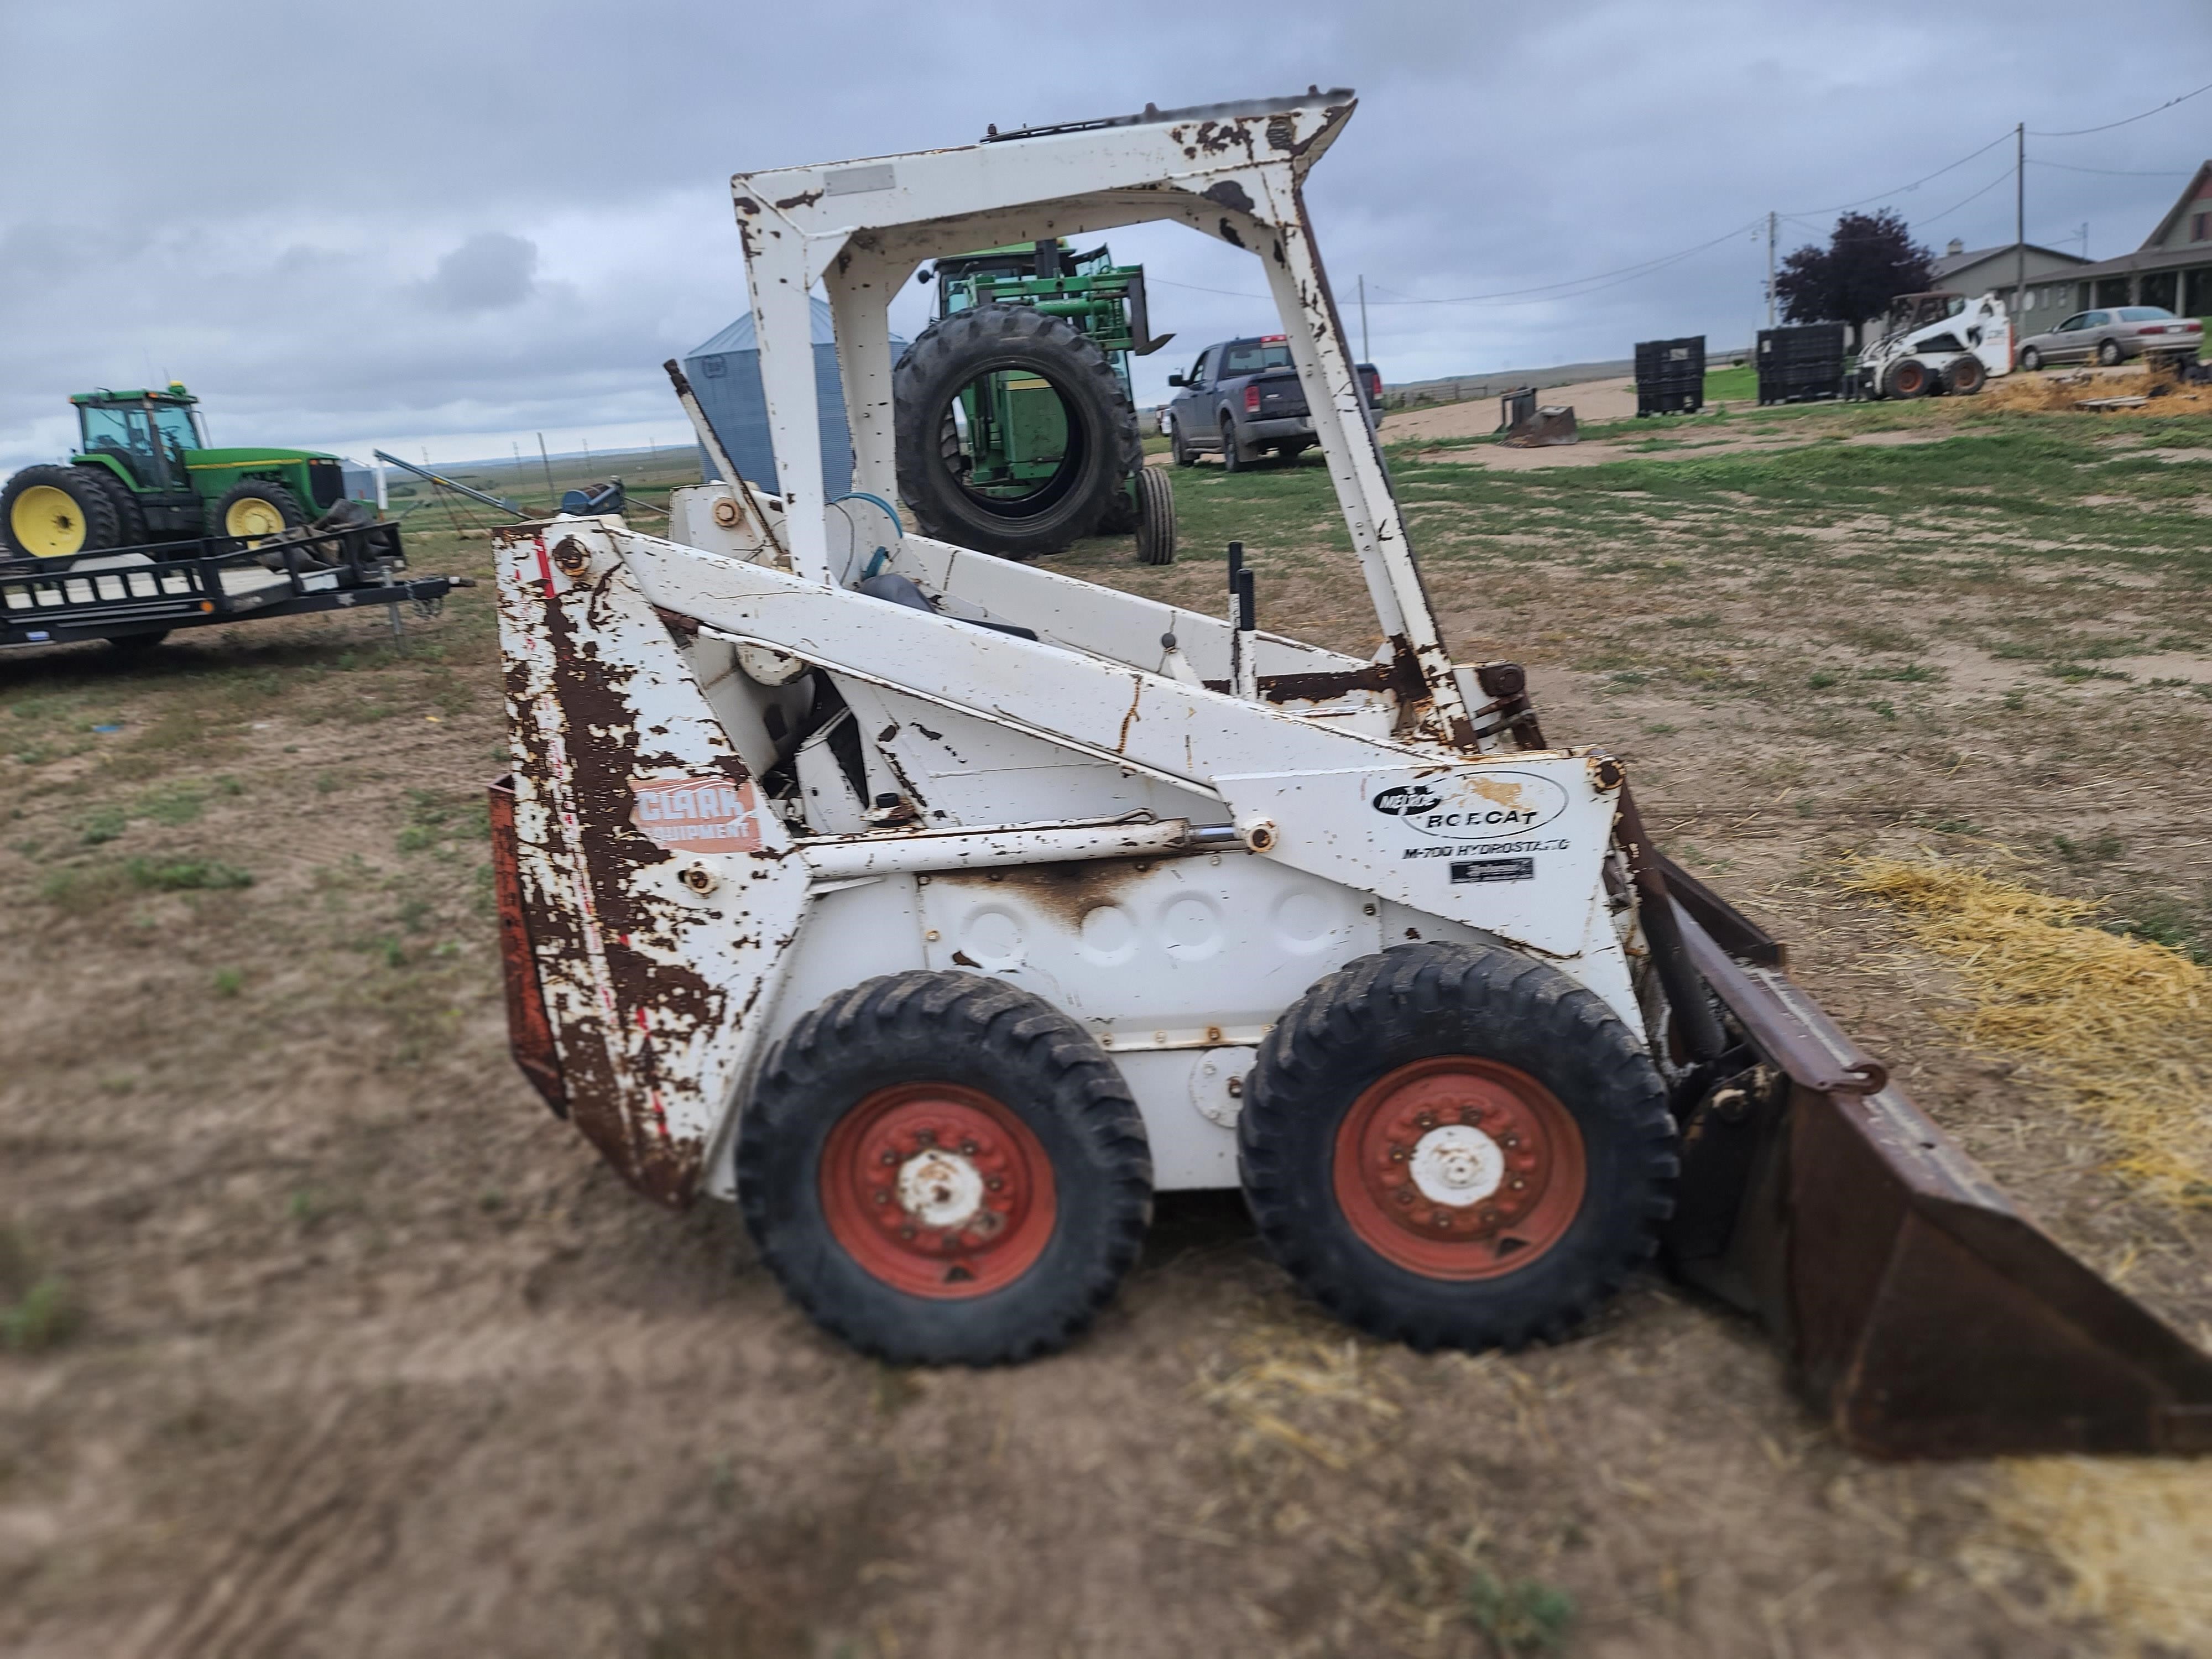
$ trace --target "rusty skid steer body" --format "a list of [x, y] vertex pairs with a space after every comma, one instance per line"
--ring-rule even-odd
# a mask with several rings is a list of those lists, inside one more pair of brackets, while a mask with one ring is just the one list
[[[772, 1271], [811, 1316], [859, 1347], [902, 1363], [996, 1363], [1052, 1350], [1080, 1332], [1136, 1257], [1155, 1190], [1241, 1186], [1267, 1247], [1310, 1294], [1358, 1327], [1423, 1346], [1510, 1346], [1560, 1336], [1653, 1255], [1770, 1324], [1814, 1401], [1852, 1445], [1889, 1455], [2203, 1445], [2212, 1363], [2034, 1230], [1786, 977], [1779, 948], [1651, 847], [1614, 758], [1546, 742], [1513, 665], [1455, 665], [1437, 635], [1314, 243], [1300, 185], [1353, 111], [1348, 92], [997, 134], [974, 146], [735, 179], [779, 483], [678, 491], [666, 540], [588, 517], [495, 532], [514, 776], [495, 793], [495, 833], [514, 1048], [536, 1086], [634, 1187], [669, 1206], [734, 1198]], [[1255, 254], [1271, 286], [1383, 641], [1365, 661], [1258, 629], [1250, 570], [1234, 572], [1225, 620], [906, 533], [897, 517], [886, 302], [919, 264], [940, 254], [1174, 220]], [[855, 494], [824, 492], [807, 297], [827, 286], [855, 457]]]

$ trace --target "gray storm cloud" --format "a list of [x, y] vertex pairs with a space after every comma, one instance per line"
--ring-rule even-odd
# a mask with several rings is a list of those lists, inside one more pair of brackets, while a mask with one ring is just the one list
[[427, 299], [438, 309], [466, 313], [510, 307], [521, 303], [532, 294], [539, 255], [536, 244], [530, 240], [502, 233], [481, 233], [470, 238], [440, 260], [434, 273], [423, 286]]
[[[0, 471], [67, 447], [67, 392], [175, 375], [201, 392], [225, 441], [444, 447], [444, 434], [506, 435], [680, 421], [657, 366], [728, 323], [745, 302], [726, 184], [732, 171], [965, 143], [1000, 127], [1346, 84], [1360, 91], [1361, 111], [1313, 177], [1308, 198], [1349, 325], [1357, 278], [1367, 277], [1370, 354], [1392, 380], [1625, 355], [1635, 339], [1694, 332], [1741, 344], [1759, 321], [1765, 211], [1784, 211], [1784, 249], [1825, 234], [1830, 207], [1901, 185], [1996, 139], [1986, 157], [1892, 200], [1928, 242], [2010, 240], [2009, 129], [2091, 125], [2212, 78], [2212, 32], [2199, 0], [2122, 0], [2097, 12], [2100, 34], [2160, 42], [2157, 57], [2074, 51], [2085, 14], [2061, 0], [2019, 0], [2002, 14], [1887, 0], [1838, 7], [1785, 0], [1575, 0], [1534, 9], [1441, 0], [1287, 0], [1259, 11], [1133, 0], [1115, 9], [1109, 50], [1086, 13], [1033, 9], [1022, 16], [1018, 63], [943, 10], [888, 0], [771, 8], [684, 0], [476, 0], [467, 7], [395, 0], [368, 13], [271, 0], [214, 0], [200, 7], [13, 0], [0, 8], [0, 63], [97, 62], [103, 97], [95, 118], [68, 76], [20, 76], [0, 103]], [[2029, 150], [2029, 237], [2065, 246], [2085, 220], [2100, 258], [2135, 246], [2207, 153], [2212, 94], [2150, 121]], [[1153, 228], [1109, 239], [1154, 273], [1153, 324], [1177, 343], [1138, 366], [1139, 396], [1156, 400], [1188, 348], [1270, 322], [1249, 258], [1188, 234]], [[1582, 292], [1438, 304], [1641, 265], [1704, 242], [1698, 252]], [[912, 333], [927, 295], [909, 286], [896, 322]]]

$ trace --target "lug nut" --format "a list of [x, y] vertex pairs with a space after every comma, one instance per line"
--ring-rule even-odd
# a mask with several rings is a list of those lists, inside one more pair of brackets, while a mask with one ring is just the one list
[[972, 1158], [978, 1154], [978, 1145], [972, 1140], [963, 1140], [959, 1147], [962, 1155]]

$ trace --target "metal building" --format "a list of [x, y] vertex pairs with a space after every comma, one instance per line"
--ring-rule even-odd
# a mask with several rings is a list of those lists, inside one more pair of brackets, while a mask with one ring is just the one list
[[[754, 321], [749, 311], [685, 356], [684, 369], [715, 433], [734, 464], [748, 480], [773, 491], [777, 488], [776, 470], [760, 378]], [[824, 300], [811, 300], [811, 337], [825, 486], [838, 494], [851, 489], [852, 447], [846, 422], [830, 307]], [[720, 477], [712, 459], [701, 451], [702, 477], [711, 482]], [[895, 357], [902, 353], [907, 342], [894, 334], [890, 340]]]

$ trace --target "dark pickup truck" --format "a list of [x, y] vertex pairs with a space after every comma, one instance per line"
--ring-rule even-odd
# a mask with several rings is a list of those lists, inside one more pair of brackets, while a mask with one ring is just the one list
[[[1284, 336], [1278, 335], [1234, 340], [1208, 347], [1188, 374], [1170, 376], [1170, 385], [1178, 389], [1167, 413], [1173, 459], [1180, 465], [1192, 465], [1200, 452], [1220, 451], [1226, 470], [1237, 471], [1269, 449], [1288, 459], [1316, 442], [1304, 392]], [[1378, 410], [1382, 380], [1373, 365], [1361, 362], [1354, 367], [1370, 410]]]

